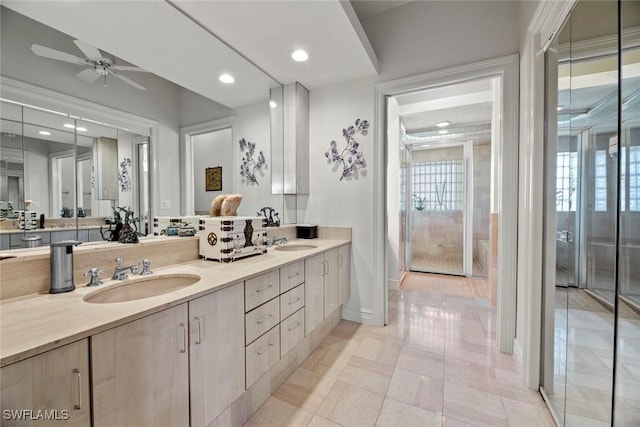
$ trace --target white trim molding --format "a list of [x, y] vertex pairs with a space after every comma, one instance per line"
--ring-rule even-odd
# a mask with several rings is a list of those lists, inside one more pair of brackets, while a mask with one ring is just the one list
[[524, 383], [532, 390], [539, 390], [541, 366], [542, 289], [543, 265], [542, 259], [543, 237], [544, 155], [544, 107], [545, 67], [544, 54], [559, 31], [577, 0], [561, 1], [541, 0], [527, 29], [527, 34], [522, 47], [520, 123], [519, 191], [518, 268], [518, 293], [519, 297], [518, 330], [521, 336], [517, 337], [518, 350], [515, 355], [523, 376]]
[[193, 169], [193, 146], [192, 137], [200, 134], [212, 132], [223, 129], [231, 128], [234, 133], [235, 116], [232, 116], [224, 118], [205, 122], [180, 128], [180, 152], [181, 196], [181, 211], [183, 215], [195, 215]]
[[386, 213], [385, 177], [386, 165], [385, 151], [386, 97], [403, 93], [459, 83], [482, 78], [499, 78], [502, 96], [501, 138], [500, 145], [499, 184], [500, 191], [498, 204], [499, 224], [498, 261], [498, 333], [497, 339], [500, 351], [512, 354], [515, 335], [516, 303], [517, 226], [518, 128], [518, 55], [509, 56], [377, 84], [375, 88], [376, 96], [375, 108], [376, 112], [376, 184], [374, 196], [375, 212], [378, 218], [375, 222], [377, 233], [381, 241], [376, 241], [376, 264], [379, 271], [374, 275], [382, 280], [384, 289], [384, 299], [386, 303], [386, 246], [383, 240], [387, 234], [386, 225], [383, 220]]

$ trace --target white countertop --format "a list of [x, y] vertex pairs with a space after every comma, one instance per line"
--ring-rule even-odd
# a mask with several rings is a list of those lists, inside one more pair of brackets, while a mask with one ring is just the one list
[[127, 302], [97, 304], [83, 301], [85, 295], [116, 285], [121, 285], [131, 279], [123, 281], [105, 280], [103, 285], [96, 287], [77, 286], [76, 291], [60, 294], [34, 294], [0, 301], [0, 366], [4, 366], [109, 329], [170, 307], [177, 305], [268, 271], [309, 257], [351, 242], [348, 240], [312, 239], [314, 240], [289, 241], [315, 245], [313, 249], [298, 251], [278, 251], [270, 248], [266, 254], [238, 260], [227, 264], [214, 261], [199, 260], [152, 270], [155, 276], [179, 274], [194, 274], [200, 276], [201, 280], [190, 286], [161, 295]]

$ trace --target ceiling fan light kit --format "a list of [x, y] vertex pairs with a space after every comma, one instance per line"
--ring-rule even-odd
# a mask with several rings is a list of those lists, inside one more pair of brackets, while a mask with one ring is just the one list
[[31, 45], [31, 49], [34, 54], [46, 58], [78, 65], [91, 67], [83, 70], [76, 74], [76, 77], [90, 84], [94, 82], [102, 76], [105, 88], [107, 85], [107, 76], [111, 75], [139, 90], [146, 90], [146, 88], [125, 76], [114, 71], [123, 71], [146, 72], [146, 70], [133, 66], [125, 66], [115, 65], [112, 60], [104, 57], [99, 49], [80, 40], [74, 40], [75, 45], [82, 51], [86, 58], [82, 58], [71, 54], [36, 44]]

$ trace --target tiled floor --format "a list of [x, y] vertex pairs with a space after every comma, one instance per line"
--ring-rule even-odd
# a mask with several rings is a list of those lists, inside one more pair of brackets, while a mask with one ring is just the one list
[[[463, 274], [463, 262], [462, 255], [457, 256], [453, 255], [447, 256], [427, 256], [414, 254], [411, 260], [411, 264], [410, 268], [417, 271], [443, 273], [446, 274]], [[487, 272], [485, 266], [476, 259], [473, 259], [473, 275], [478, 276], [487, 277]]]
[[[496, 315], [486, 298], [461, 296], [452, 292], [453, 286], [436, 287], [433, 277], [425, 277], [424, 286], [419, 286], [419, 277], [412, 277], [412, 285], [397, 291], [391, 291], [389, 297], [390, 324], [382, 329], [343, 320], [321, 344], [248, 421], [246, 426], [421, 426], [523, 426], [542, 427], [555, 425], [539, 393], [524, 388], [512, 357], [498, 352], [495, 341]], [[442, 280], [454, 280], [445, 276], [435, 276]]]

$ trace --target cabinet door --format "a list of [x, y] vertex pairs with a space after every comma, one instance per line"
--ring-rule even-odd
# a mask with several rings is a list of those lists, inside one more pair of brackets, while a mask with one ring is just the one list
[[350, 268], [351, 250], [351, 245], [344, 245], [339, 248], [338, 270], [339, 272], [339, 305], [343, 304], [350, 298], [351, 292], [351, 272]]
[[324, 253], [324, 318], [326, 318], [339, 307], [339, 274], [338, 270], [339, 260], [338, 254], [339, 256], [338, 247]]
[[148, 427], [172, 427], [189, 426], [189, 371], [187, 326], [188, 318], [186, 303], [100, 333], [91, 338], [91, 358], [92, 362], [94, 427]]
[[323, 259], [323, 254], [319, 254], [305, 260], [305, 334], [309, 334], [316, 327], [321, 323], [324, 317], [324, 285], [323, 281], [324, 277], [323, 269], [324, 269]]
[[244, 392], [245, 388], [244, 301], [244, 284], [240, 283], [189, 302], [189, 311], [191, 334], [190, 346], [191, 410], [191, 427], [208, 426], [229, 404]]
[[[0, 371], [2, 395], [1, 404], [3, 411], [2, 425], [7, 427], [32, 425], [43, 426], [57, 426], [90, 427], [90, 419], [88, 345], [87, 338], [4, 367]], [[22, 411], [22, 416], [28, 420], [40, 414], [48, 419], [38, 419], [31, 422], [16, 419], [20, 414], [16, 412], [8, 413], [10, 419], [6, 419], [7, 411]], [[24, 410], [33, 410], [31, 414]]]

